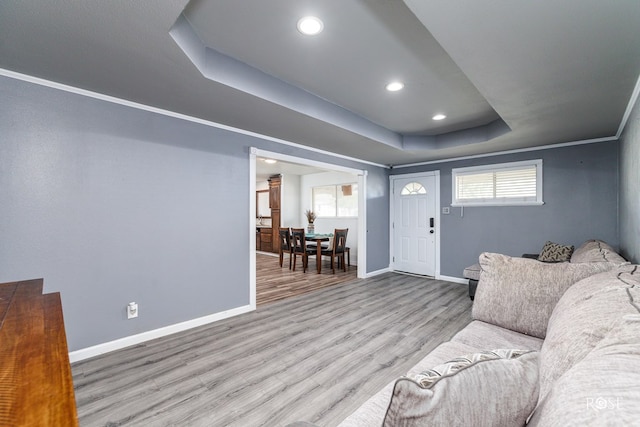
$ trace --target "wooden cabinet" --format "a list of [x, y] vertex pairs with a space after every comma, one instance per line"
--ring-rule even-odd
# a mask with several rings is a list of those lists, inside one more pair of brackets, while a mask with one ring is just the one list
[[273, 247], [272, 228], [259, 228], [257, 233], [256, 240], [256, 249], [262, 251], [269, 252], [273, 252]]
[[281, 176], [271, 177], [269, 180], [269, 205], [270, 209], [280, 210], [281, 196]]
[[[271, 211], [271, 219], [272, 223], [271, 232], [271, 239], [269, 242], [271, 245], [271, 251], [275, 252], [279, 252], [280, 247], [279, 236], [279, 231], [281, 219], [281, 175], [269, 177], [269, 204]], [[265, 236], [261, 232], [261, 239]]]

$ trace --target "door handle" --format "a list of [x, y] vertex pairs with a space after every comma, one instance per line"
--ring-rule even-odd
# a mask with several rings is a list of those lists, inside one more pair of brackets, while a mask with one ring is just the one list
[[430, 227], [433, 228], [434, 226], [434, 219], [432, 216], [430, 219]]

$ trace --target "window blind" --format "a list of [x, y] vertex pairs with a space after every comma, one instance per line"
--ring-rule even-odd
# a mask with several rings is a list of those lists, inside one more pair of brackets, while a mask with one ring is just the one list
[[454, 205], [477, 204], [516, 204], [541, 203], [541, 161], [525, 162], [525, 163], [498, 165], [479, 167], [454, 169], [452, 173], [454, 177]]

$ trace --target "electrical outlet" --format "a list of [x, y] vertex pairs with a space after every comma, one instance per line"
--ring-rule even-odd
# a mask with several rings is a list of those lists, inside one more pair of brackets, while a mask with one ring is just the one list
[[450, 207], [442, 207], [442, 214], [448, 215], [449, 213], [450, 215]]
[[139, 312], [138, 305], [136, 302], [130, 302], [127, 306], [127, 319], [130, 319], [138, 317]]

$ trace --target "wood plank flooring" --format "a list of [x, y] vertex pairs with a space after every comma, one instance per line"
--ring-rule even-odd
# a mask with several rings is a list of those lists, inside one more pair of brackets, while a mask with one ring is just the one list
[[404, 373], [440, 343], [447, 340], [470, 321], [471, 304], [464, 285], [390, 273], [368, 279], [356, 280], [261, 306], [256, 311], [77, 363], [72, 366], [76, 395], [81, 426], [282, 426], [297, 420], [310, 421], [322, 427], [335, 426], [384, 385]]
[[277, 256], [268, 255], [257, 252], [256, 257], [256, 300], [259, 305], [306, 293], [327, 287], [354, 280], [357, 276], [357, 266], [347, 267], [347, 272], [337, 269], [334, 275], [330, 269], [330, 258], [323, 258], [321, 274], [317, 274], [315, 258], [309, 260], [309, 267], [306, 273], [303, 272], [301, 259], [298, 257], [296, 271], [289, 270], [288, 254], [284, 258], [283, 268], [279, 267], [279, 260]]

